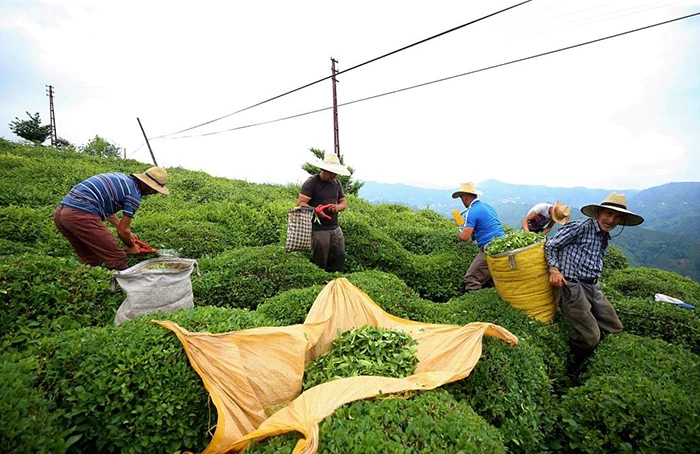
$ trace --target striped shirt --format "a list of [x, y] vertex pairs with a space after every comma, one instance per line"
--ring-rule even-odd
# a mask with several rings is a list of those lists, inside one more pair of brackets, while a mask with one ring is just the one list
[[547, 240], [545, 244], [546, 261], [549, 266], [556, 267], [561, 271], [565, 278], [576, 279], [595, 279], [601, 276], [603, 265], [603, 258], [608, 249], [609, 233], [601, 230], [596, 219], [592, 218], [587, 218], [566, 223], [553, 238]]
[[128, 175], [121, 173], [107, 173], [93, 176], [74, 186], [59, 204], [77, 210], [97, 215], [103, 220], [119, 211], [123, 211], [123, 215], [133, 218], [140, 205], [142, 196], [136, 182]]

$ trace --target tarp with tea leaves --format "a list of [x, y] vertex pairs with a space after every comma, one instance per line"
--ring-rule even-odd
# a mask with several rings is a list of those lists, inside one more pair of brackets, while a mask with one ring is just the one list
[[492, 256], [487, 255], [486, 260], [497, 291], [500, 297], [514, 307], [524, 311], [531, 317], [545, 323], [551, 322], [556, 315], [557, 305], [554, 292], [549, 282], [549, 276], [544, 249], [545, 239], [535, 244]]
[[[236, 452], [244, 449], [250, 439], [259, 439], [296, 430], [304, 435], [295, 448], [294, 453], [314, 453], [318, 446], [318, 423], [343, 404], [379, 395], [412, 390], [428, 390], [464, 378], [472, 371], [481, 355], [483, 335], [493, 336], [515, 345], [519, 339], [503, 328], [489, 323], [472, 323], [464, 326], [421, 323], [396, 317], [386, 313], [363, 292], [343, 277], [329, 283], [317, 297], [303, 324], [284, 327], [263, 327], [222, 334], [192, 333], [169, 321], [155, 321], [175, 332], [183, 344], [192, 365], [201, 377], [218, 411], [218, 422], [214, 436], [204, 453]], [[417, 367], [413, 375], [403, 379], [371, 376], [357, 376], [328, 382], [314, 387], [301, 394], [304, 367], [330, 349], [339, 333], [367, 325], [404, 331], [417, 341]]]

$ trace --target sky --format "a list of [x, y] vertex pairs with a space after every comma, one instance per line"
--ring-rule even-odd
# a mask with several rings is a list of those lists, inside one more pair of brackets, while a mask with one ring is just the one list
[[309, 148], [334, 152], [332, 80], [312, 83], [331, 76], [331, 58], [337, 59], [337, 87], [339, 144], [345, 163], [355, 169], [353, 179], [436, 188], [455, 188], [462, 182], [495, 179], [506, 183], [614, 189], [643, 189], [671, 182], [700, 181], [700, 16], [556, 53], [466, 75], [455, 76], [699, 12], [700, 1], [602, 0], [534, 0], [361, 66], [356, 66], [520, 3], [497, 0], [487, 2], [391, 0], [356, 0], [352, 2], [262, 0], [253, 2], [126, 0], [0, 0], [0, 137], [19, 141], [7, 125], [16, 118], [27, 119], [25, 112], [39, 112], [44, 123], [50, 120], [47, 85], [53, 85], [57, 135], [80, 147], [97, 135], [123, 148], [127, 157], [152, 165], [137, 118], [141, 121], [159, 165], [205, 171], [212, 175], [263, 183], [302, 183], [307, 176], [300, 165], [315, 159]]

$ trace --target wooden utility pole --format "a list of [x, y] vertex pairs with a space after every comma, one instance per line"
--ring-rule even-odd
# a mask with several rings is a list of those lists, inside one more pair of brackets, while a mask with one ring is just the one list
[[152, 150], [147, 136], [141, 123], [139, 118], [137, 116], [137, 120], [139, 124], [140, 128], [142, 132], [147, 145], [152, 158], [153, 162], [155, 166], [158, 166], [156, 159]]
[[334, 131], [334, 150], [336, 155], [340, 158], [339, 135], [338, 117], [337, 100], [336, 85], [337, 81], [335, 76], [338, 72], [335, 67], [337, 61], [331, 57], [332, 67], [332, 77], [333, 99], [333, 109]]
[[53, 86], [47, 84], [48, 90], [48, 94], [50, 101], [50, 116], [51, 134], [50, 139], [51, 137], [51, 145], [55, 147], [58, 143], [57, 139], [56, 124], [54, 108], [54, 97]]

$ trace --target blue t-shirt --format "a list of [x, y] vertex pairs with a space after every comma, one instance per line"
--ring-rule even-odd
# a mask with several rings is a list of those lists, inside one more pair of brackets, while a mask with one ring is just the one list
[[499, 219], [495, 211], [491, 206], [476, 199], [471, 204], [467, 214], [466, 226], [473, 228], [473, 235], [479, 248], [486, 246], [493, 238], [505, 236], [505, 232]]
[[123, 215], [133, 218], [135, 213], [139, 207], [142, 196], [136, 183], [130, 176], [122, 173], [108, 173], [93, 176], [74, 186], [59, 204], [81, 211], [97, 215], [103, 220], [119, 211], [123, 211]]

